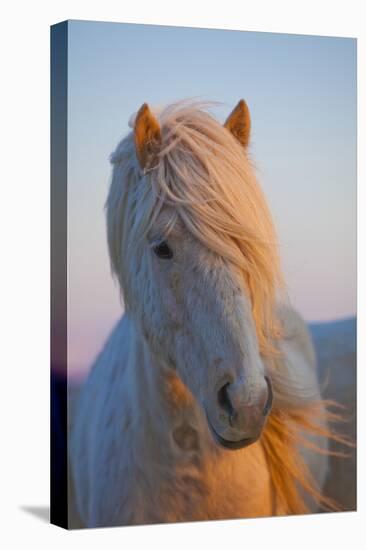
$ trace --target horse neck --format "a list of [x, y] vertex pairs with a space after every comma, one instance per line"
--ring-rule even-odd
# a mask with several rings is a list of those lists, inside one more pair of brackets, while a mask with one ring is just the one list
[[[168, 480], [172, 487], [177, 483], [177, 477], [182, 476], [180, 488], [188, 482], [188, 491], [193, 499], [197, 498], [200, 503], [208, 495], [213, 496], [205, 504], [205, 510], [212, 510], [203, 514], [201, 518], [216, 517], [232, 517], [240, 512], [240, 517], [254, 517], [271, 514], [271, 498], [267, 464], [261, 445], [252, 445], [242, 453], [236, 454], [221, 448], [215, 443], [209, 431], [204, 413], [191, 393], [174, 371], [157, 358], [136, 328], [131, 340], [132, 348], [130, 364], [133, 378], [133, 391], [128, 393], [134, 399], [133, 410], [137, 413], [132, 416], [135, 423], [131, 443], [134, 448], [133, 456], [146, 478], [155, 483], [158, 474], [163, 476], [164, 483]], [[260, 473], [260, 478], [256, 483], [258, 490], [253, 491], [253, 478]], [[221, 496], [226, 498], [227, 504], [222, 505]], [[231, 508], [231, 502], [236, 502], [235, 507]]]
[[165, 364], [165, 362], [154, 353], [139, 330], [137, 323], [134, 323], [131, 354], [129, 363], [134, 389], [133, 393], [135, 401], [134, 406], [139, 413], [140, 425], [159, 439], [169, 437], [173, 429], [180, 423], [183, 417], [187, 423], [193, 423], [197, 429], [202, 430], [202, 421], [203, 415], [190, 391], [184, 384], [173, 369]]

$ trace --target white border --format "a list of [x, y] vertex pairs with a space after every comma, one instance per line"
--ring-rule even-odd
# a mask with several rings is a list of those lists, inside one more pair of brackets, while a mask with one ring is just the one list
[[[21, 548], [32, 543], [40, 549], [71, 547], [121, 548], [122, 544], [164, 548], [206, 545], [211, 548], [252, 547], [297, 548], [360, 548], [363, 537], [362, 523], [365, 519], [365, 476], [359, 467], [359, 512], [290, 518], [96, 530], [68, 533], [49, 525], [23, 510], [21, 506], [46, 506], [49, 496], [49, 133], [49, 25], [69, 18], [159, 24], [358, 37], [359, 138], [358, 143], [359, 279], [359, 347], [358, 392], [361, 397], [365, 383], [363, 361], [365, 354], [361, 340], [365, 330], [365, 257], [361, 250], [364, 227], [365, 195], [361, 182], [365, 181], [365, 101], [365, 35], [361, 1], [339, 2], [335, 0], [269, 1], [252, 0], [248, 2], [228, 0], [216, 4], [212, 1], [186, 0], [182, 3], [154, 0], [136, 0], [132, 2], [90, 0], [86, 2], [73, 0], [47, 2], [9, 2], [2, 17], [1, 48], [2, 55], [1, 86], [1, 130], [2, 138], [1, 172], [1, 311], [2, 315], [1, 394], [1, 496], [0, 511], [2, 548]], [[363, 423], [365, 401], [359, 398], [359, 464], [366, 463]]]

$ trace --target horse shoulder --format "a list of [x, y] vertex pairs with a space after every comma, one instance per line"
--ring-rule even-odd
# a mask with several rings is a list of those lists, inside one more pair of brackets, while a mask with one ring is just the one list
[[[281, 323], [283, 336], [280, 346], [285, 355], [290, 352], [295, 353], [303, 360], [303, 367], [316, 370], [316, 359], [314, 347], [311, 338], [310, 333], [305, 322], [298, 312], [289, 306], [282, 305], [278, 307], [278, 317]], [[296, 369], [296, 364], [292, 366]]]
[[[101, 496], [102, 487], [113, 488], [113, 477], [111, 473], [112, 464], [116, 464], [115, 456], [118, 451], [115, 431], [117, 423], [115, 418], [120, 417], [122, 424], [126, 399], [119, 399], [118, 394], [123, 394], [125, 383], [126, 365], [128, 361], [130, 337], [130, 327], [127, 318], [123, 317], [118, 323], [91, 369], [90, 373], [80, 389], [79, 394], [72, 409], [72, 418], [70, 422], [69, 457], [73, 490], [76, 508], [84, 525], [96, 524], [96, 508], [99, 509], [98, 501]], [[123, 441], [118, 443], [123, 446]]]

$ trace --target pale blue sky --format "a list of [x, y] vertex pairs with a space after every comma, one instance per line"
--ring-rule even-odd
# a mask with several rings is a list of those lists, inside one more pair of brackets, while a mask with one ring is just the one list
[[72, 368], [84, 368], [89, 364], [121, 312], [117, 289], [111, 279], [107, 254], [103, 206], [106, 198], [110, 174], [109, 155], [128, 129], [128, 120], [144, 101], [157, 106], [190, 96], [219, 101], [225, 104], [215, 112], [222, 121], [242, 96], [248, 102], [252, 118], [251, 154], [254, 160], [278, 230], [284, 269], [291, 301], [307, 320], [327, 320], [355, 314], [356, 310], [356, 41], [351, 39], [107, 23], [72, 21], [69, 25], [69, 143], [68, 171], [69, 177], [69, 361]]

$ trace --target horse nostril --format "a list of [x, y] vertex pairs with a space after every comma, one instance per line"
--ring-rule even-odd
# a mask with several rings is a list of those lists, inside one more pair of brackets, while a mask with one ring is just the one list
[[268, 393], [267, 400], [265, 406], [263, 410], [263, 416], [266, 416], [269, 412], [272, 406], [273, 399], [273, 395], [272, 386], [270, 379], [266, 376], [264, 377], [267, 384]]
[[230, 424], [232, 424], [233, 418], [235, 417], [236, 413], [236, 412], [232, 404], [227, 390], [230, 383], [226, 383], [218, 392], [218, 402], [220, 406], [228, 415]]

